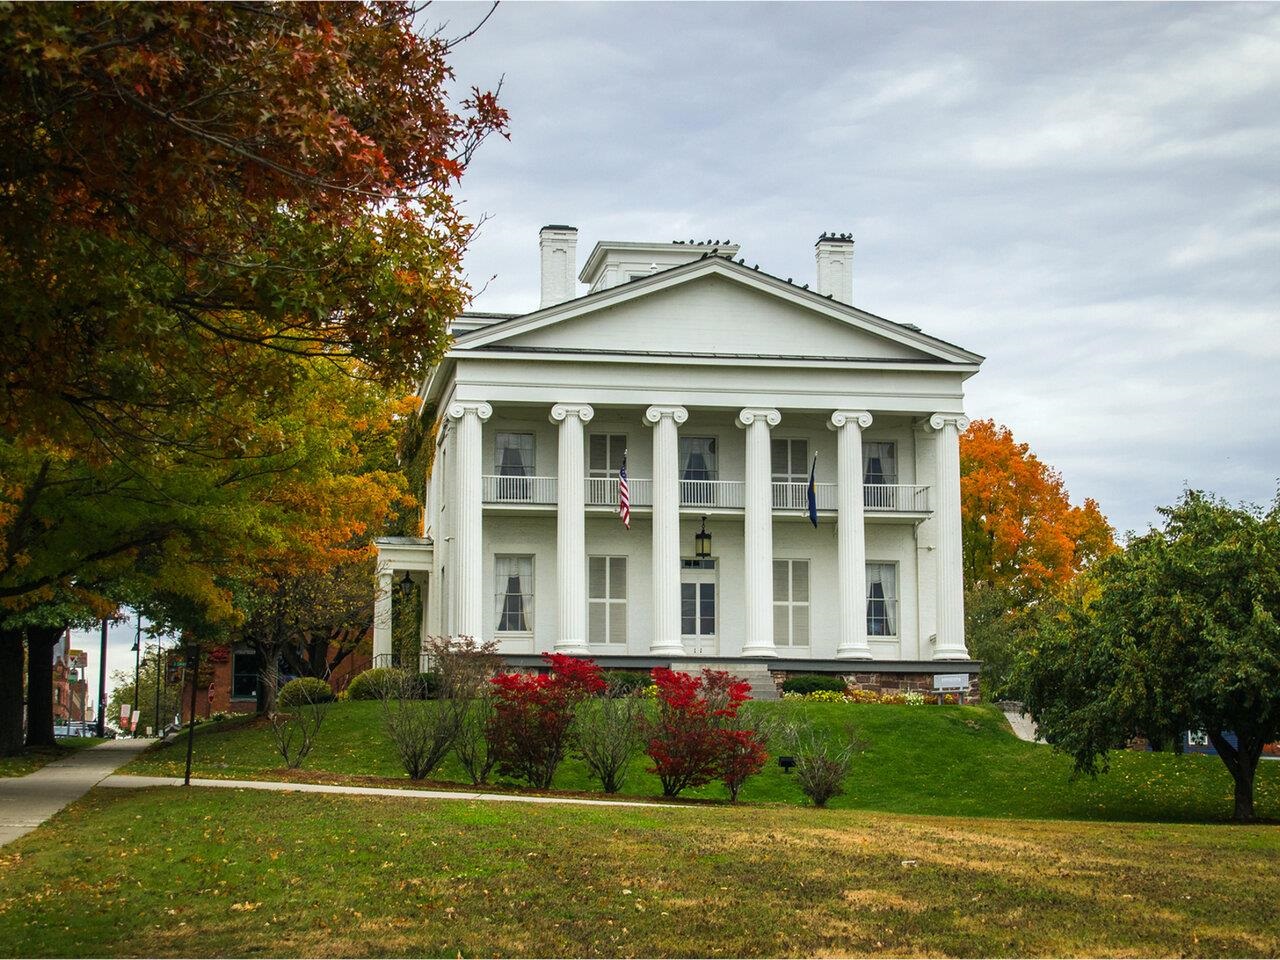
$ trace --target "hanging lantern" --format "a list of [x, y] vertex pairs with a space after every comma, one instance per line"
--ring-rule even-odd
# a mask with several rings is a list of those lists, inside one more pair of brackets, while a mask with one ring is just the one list
[[706, 516], [701, 517], [701, 528], [699, 532], [695, 534], [695, 556], [700, 559], [706, 559], [711, 557], [711, 549], [712, 535], [706, 531], [705, 525], [706, 521]]
[[409, 572], [406, 572], [403, 579], [399, 582], [399, 587], [402, 597], [409, 597], [412, 593], [414, 584]]

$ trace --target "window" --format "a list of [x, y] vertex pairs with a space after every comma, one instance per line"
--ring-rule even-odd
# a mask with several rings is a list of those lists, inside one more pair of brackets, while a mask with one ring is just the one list
[[795, 646], [809, 646], [809, 561], [802, 559], [774, 559], [773, 564], [774, 625], [774, 640], [776, 645]]
[[595, 478], [607, 478], [616, 477], [621, 466], [627, 447], [627, 436], [623, 434], [592, 434], [589, 439], [589, 455], [588, 468], [589, 476]]
[[897, 637], [897, 565], [892, 563], [868, 563], [866, 568], [867, 590], [867, 635], [874, 637]]
[[498, 477], [496, 499], [501, 500], [528, 501], [531, 497], [532, 489], [528, 479], [534, 475], [534, 435], [527, 433], [498, 432], [496, 436], [495, 466]]
[[809, 466], [808, 440], [800, 438], [776, 438], [771, 441], [771, 458], [772, 480], [774, 484], [789, 484], [789, 486], [774, 486], [773, 507], [787, 509], [807, 509], [807, 486]]
[[896, 441], [871, 441], [863, 444], [864, 475], [863, 480], [864, 484], [898, 484], [898, 476], [896, 449]]
[[627, 562], [625, 557], [590, 556], [588, 560], [588, 639], [590, 644], [625, 644], [627, 639]]
[[497, 632], [530, 632], [533, 612], [533, 556], [496, 556], [495, 561]]
[[232, 699], [256, 699], [258, 690], [259, 675], [261, 670], [259, 657], [256, 652], [248, 651], [236, 651], [233, 656]]
[[682, 634], [689, 636], [714, 636], [716, 632], [716, 610], [715, 599], [716, 583], [708, 581], [686, 582], [681, 584]]
[[718, 480], [717, 442], [715, 438], [705, 437], [679, 437], [679, 457], [681, 473], [681, 502], [687, 504], [711, 504], [713, 500], [713, 486], [709, 481]]

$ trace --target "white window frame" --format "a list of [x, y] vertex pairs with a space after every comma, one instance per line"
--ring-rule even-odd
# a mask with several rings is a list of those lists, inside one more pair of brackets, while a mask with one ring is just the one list
[[[532, 477], [537, 475], [537, 435], [531, 431], [523, 430], [501, 430], [494, 433], [494, 451], [493, 474], [500, 476], [515, 476]], [[501, 444], [501, 437], [529, 437], [529, 462], [527, 466], [527, 472], [523, 474], [503, 474], [503, 466], [502, 451], [507, 448]]]
[[[810, 438], [801, 436], [775, 436], [770, 438], [771, 475], [773, 482], [808, 482], [809, 472], [811, 460], [810, 453]], [[778, 473], [772, 469], [773, 443], [786, 442], [788, 453], [787, 458], [790, 463], [791, 470], [784, 473]], [[796, 465], [793, 461], [794, 446], [797, 443], [804, 443], [804, 456], [798, 472], [796, 470]]]
[[[686, 480], [684, 476], [685, 468], [685, 459], [680, 453], [686, 442], [691, 442], [695, 440], [710, 440], [714, 445], [714, 468], [709, 471], [710, 475], [705, 479], [717, 482], [720, 478], [720, 436], [712, 434], [691, 434], [687, 436], [681, 435], [678, 439], [677, 447], [678, 461], [678, 477], [682, 482]], [[699, 482], [695, 479], [688, 482]]]
[[[897, 561], [883, 560], [867, 560], [866, 565], [866, 597], [864, 614], [868, 639], [874, 641], [898, 640], [901, 632], [901, 588], [900, 565]], [[888, 613], [885, 618], [887, 624], [892, 623], [894, 630], [890, 633], [873, 633], [871, 624], [872, 620], [870, 606], [873, 599], [871, 595], [871, 568], [876, 566], [889, 567], [893, 569], [893, 598], [884, 598], [883, 602], [887, 605]]]
[[[624, 555], [588, 555], [587, 562], [588, 588], [588, 644], [594, 646], [624, 646], [627, 642], [628, 625], [627, 603], [629, 592], [629, 566], [628, 557]], [[594, 560], [604, 562], [604, 596], [599, 597], [591, 595], [591, 565]], [[604, 639], [595, 639], [591, 637], [591, 609], [595, 606], [603, 607]], [[613, 592], [612, 567], [615, 560], [622, 560], [623, 596], [619, 598], [612, 596]], [[622, 607], [624, 637], [615, 640], [612, 636], [613, 607]]]
[[[531, 554], [494, 554], [494, 598], [497, 615], [494, 631], [496, 636], [509, 637], [520, 637], [531, 636], [534, 630], [535, 576], [535, 556]], [[528, 583], [522, 582], [522, 608], [525, 624], [524, 629], [503, 629], [501, 625], [506, 615], [505, 608], [505, 598], [510, 595], [506, 589], [506, 583], [499, 583], [499, 563], [505, 560], [527, 560], [529, 565]]]
[[[775, 594], [774, 599], [775, 623], [774, 640], [775, 644], [796, 649], [808, 648], [811, 644], [812, 628], [812, 561], [808, 558], [774, 557], [773, 564], [787, 564], [788, 595], [786, 599], [779, 599]], [[808, 571], [808, 587], [806, 600], [795, 600], [795, 564], [804, 564]], [[806, 618], [806, 640], [802, 643], [795, 642], [795, 611], [801, 607], [805, 608]], [[785, 640], [778, 637], [776, 626], [776, 613], [781, 607], [786, 609], [787, 626]]]
[[894, 473], [877, 482], [876, 485], [896, 485], [900, 483], [901, 472], [899, 454], [899, 442], [895, 439], [887, 439], [865, 438], [863, 442], [862, 477], [864, 484], [872, 484], [868, 477], [868, 470], [872, 445], [879, 444], [890, 445], [893, 449], [893, 455]]
[[[625, 433], [605, 432], [594, 432], [589, 434], [586, 453], [588, 478], [597, 479], [609, 479], [617, 476], [621, 463], [612, 463], [611, 452], [612, 440], [616, 438], [622, 438], [623, 456], [625, 456], [628, 449], [629, 435]], [[591, 444], [596, 437], [602, 437], [605, 441], [605, 456], [606, 466], [603, 471], [591, 466]]]

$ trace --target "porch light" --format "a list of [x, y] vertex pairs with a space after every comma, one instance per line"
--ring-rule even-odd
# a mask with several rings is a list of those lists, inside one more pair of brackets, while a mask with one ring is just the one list
[[402, 597], [408, 597], [412, 593], [414, 584], [409, 572], [406, 572], [403, 579], [399, 582], [399, 587]]
[[695, 556], [700, 559], [710, 558], [711, 554], [711, 549], [712, 535], [706, 531], [705, 525], [706, 521], [706, 516], [701, 517], [701, 528], [699, 532], [695, 534]]

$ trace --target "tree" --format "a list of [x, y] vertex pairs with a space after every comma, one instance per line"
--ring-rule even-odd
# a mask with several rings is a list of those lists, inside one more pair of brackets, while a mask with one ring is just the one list
[[155, 644], [148, 645], [146, 633], [143, 637], [144, 650], [139, 663], [136, 704], [134, 672], [132, 668], [114, 671], [111, 676], [111, 689], [106, 716], [110, 720], [119, 717], [123, 705], [130, 704], [139, 712], [138, 729], [144, 732], [149, 727], [154, 731], [161, 731], [181, 712], [182, 684], [168, 682], [167, 669], [169, 656], [181, 656], [171, 647], [166, 650]]
[[965, 587], [966, 635], [971, 653], [983, 662], [983, 682], [986, 695], [1002, 696], [1014, 657], [1027, 641], [1028, 615], [1037, 603], [1063, 589], [1083, 568], [1115, 548], [1111, 529], [1095, 501], [1087, 498], [1081, 506], [1072, 505], [1061, 476], [1030, 451], [1028, 444], [1016, 442], [1010, 430], [988, 419], [973, 422], [961, 437], [961, 497]]
[[1253, 820], [1253, 782], [1263, 745], [1280, 736], [1280, 498], [1269, 511], [1233, 506], [1198, 491], [1187, 490], [1175, 506], [1160, 508], [1165, 526], [1132, 539], [1124, 550], [1102, 559], [1054, 615], [1043, 615], [1040, 642], [1020, 658], [1017, 675], [1029, 710], [1046, 740], [1074, 758], [1077, 771], [1093, 774], [1106, 767], [1107, 753], [1136, 734], [1167, 743], [1194, 729], [1205, 731], [1235, 781], [1235, 819]]

